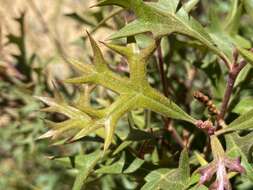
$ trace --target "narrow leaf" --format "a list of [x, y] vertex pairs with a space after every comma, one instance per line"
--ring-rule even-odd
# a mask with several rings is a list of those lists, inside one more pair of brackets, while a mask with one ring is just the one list
[[231, 123], [227, 126], [229, 127], [223, 129], [219, 131], [219, 133], [223, 133], [239, 130], [244, 130], [253, 128], [253, 110], [251, 110], [246, 113], [242, 115], [235, 120]]
[[130, 164], [130, 166], [126, 169], [125, 169], [123, 173], [130, 174], [128, 173], [132, 173], [139, 169], [143, 164], [145, 161], [141, 159], [137, 158]]
[[253, 65], [253, 52], [250, 51], [239, 47], [237, 47], [240, 54], [252, 65]]
[[91, 173], [93, 169], [101, 157], [102, 153], [100, 150], [98, 150], [90, 154], [85, 156], [83, 162], [84, 165], [81, 167], [79, 172], [75, 180], [74, 185], [72, 189], [73, 190], [81, 190], [82, 187], [85, 183], [85, 181], [90, 173]]

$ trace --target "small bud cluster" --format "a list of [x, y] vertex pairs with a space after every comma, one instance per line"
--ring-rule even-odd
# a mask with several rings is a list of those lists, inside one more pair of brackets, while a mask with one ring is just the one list
[[207, 120], [208, 121], [197, 120], [195, 124], [197, 127], [203, 130], [209, 134], [209, 135], [213, 135], [215, 131], [216, 130], [211, 121]]
[[220, 111], [217, 109], [215, 105], [212, 101], [213, 100], [210, 100], [208, 96], [204, 95], [202, 92], [198, 91], [195, 91], [193, 95], [195, 99], [196, 99], [202, 103], [207, 107], [209, 112], [213, 115], [217, 115], [216, 116], [220, 115]]

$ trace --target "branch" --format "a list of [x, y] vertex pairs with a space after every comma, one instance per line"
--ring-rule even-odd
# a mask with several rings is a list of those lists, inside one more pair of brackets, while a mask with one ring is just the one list
[[231, 70], [233, 66], [231, 65], [228, 59], [224, 56], [220, 56], [220, 57], [228, 69]]
[[162, 41], [160, 40], [156, 43], [158, 43], [157, 53], [158, 65], [161, 79], [163, 88], [163, 90], [164, 94], [167, 98], [169, 94], [168, 89], [168, 83], [166, 77], [166, 75], [164, 69], [164, 65], [162, 51], [160, 42]]
[[237, 63], [238, 57], [238, 53], [236, 49], [233, 56], [234, 57], [234, 61], [231, 68], [229, 72], [227, 84], [223, 100], [221, 108], [221, 113], [219, 117], [220, 120], [223, 120], [226, 113], [227, 109], [232, 93], [234, 85], [238, 75], [240, 72], [245, 66], [247, 64], [245, 60], [241, 60], [240, 63]]
[[180, 145], [180, 147], [184, 148], [185, 146], [184, 140], [182, 138], [178, 133], [174, 127], [173, 126], [173, 122], [169, 119], [167, 118], [165, 122], [165, 126], [167, 131], [170, 132], [175, 141]]

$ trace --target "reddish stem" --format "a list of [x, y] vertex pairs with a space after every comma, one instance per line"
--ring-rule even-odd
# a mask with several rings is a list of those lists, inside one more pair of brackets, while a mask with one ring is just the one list
[[158, 43], [157, 53], [158, 61], [159, 65], [158, 63], [161, 78], [163, 89], [164, 94], [167, 98], [169, 96], [168, 87], [168, 82], [166, 78], [165, 70], [164, 69], [164, 65], [162, 51], [160, 43], [160, 41], [158, 42], [159, 44]]
[[238, 55], [236, 54], [235, 53], [234, 60], [235, 58], [234, 63], [231, 68], [229, 72], [227, 84], [226, 89], [223, 100], [222, 104], [221, 109], [220, 119], [224, 119], [227, 109], [232, 93], [235, 82], [240, 72], [245, 66], [247, 64], [245, 60], [242, 60], [238, 65], [237, 60]]
[[[157, 46], [158, 46], [157, 50], [158, 64], [160, 75], [162, 83], [164, 95], [167, 97], [169, 96], [168, 87], [168, 83], [165, 72], [164, 67], [164, 63], [163, 58], [162, 51], [160, 43], [162, 41], [158, 40], [160, 41], [157, 41]], [[164, 128], [165, 130], [169, 132], [177, 143], [183, 148], [184, 148], [184, 142], [183, 140], [176, 130], [172, 125], [171, 119], [167, 118], [164, 118], [164, 123], [165, 121]]]

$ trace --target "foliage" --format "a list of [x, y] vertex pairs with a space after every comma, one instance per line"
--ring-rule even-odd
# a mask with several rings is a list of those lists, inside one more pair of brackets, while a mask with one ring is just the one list
[[[241, 189], [253, 189], [252, 141], [253, 118], [252, 95], [252, 66], [253, 60], [252, 41], [252, 15], [251, 8], [253, 4], [251, 0], [210, 1], [186, 0], [100, 0], [84, 13], [72, 12], [65, 14], [65, 19], [70, 19], [79, 26], [91, 27], [90, 32], [75, 40], [74, 45], [85, 50], [88, 58], [77, 57], [73, 60], [50, 27], [46, 29], [60, 59], [71, 68], [72, 77], [61, 81], [56, 77], [51, 84], [42, 69], [52, 63], [27, 47], [27, 36], [25, 28], [25, 11], [17, 20], [20, 26], [20, 35], [7, 34], [8, 44], [13, 44], [19, 49], [20, 55], [12, 55], [14, 64], [1, 65], [0, 103], [4, 108], [1, 112], [2, 118], [7, 118], [8, 122], [2, 127], [1, 140], [4, 144], [0, 153], [4, 155], [1, 163], [7, 162], [9, 157], [13, 163], [17, 160], [16, 175], [21, 174], [22, 183], [3, 178], [0, 182], [0, 187], [10, 187], [10, 189], [71, 189], [75, 190], [88, 189], [132, 189], [155, 190], [161, 189], [194, 190], [216, 189], [220, 190]], [[107, 41], [98, 43], [95, 36], [99, 31], [108, 34]], [[31, 159], [32, 167], [41, 166], [34, 175], [29, 175], [27, 159]], [[48, 185], [40, 185], [35, 176], [45, 177], [48, 181]], [[51, 160], [44, 160], [45, 153], [52, 155]], [[14, 69], [14, 75], [7, 72], [9, 67]], [[40, 101], [46, 106], [38, 111]], [[50, 138], [52, 147], [48, 146], [48, 142], [43, 138]], [[92, 57], [88, 57], [90, 48], [93, 53]], [[115, 30], [110, 36], [108, 30]], [[87, 40], [90, 45], [86, 47]], [[62, 179], [65, 185], [61, 185]], [[31, 177], [33, 182], [29, 183]]]

